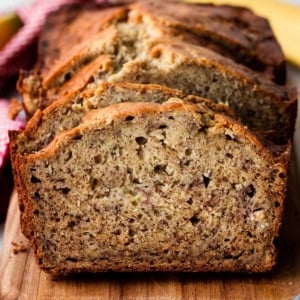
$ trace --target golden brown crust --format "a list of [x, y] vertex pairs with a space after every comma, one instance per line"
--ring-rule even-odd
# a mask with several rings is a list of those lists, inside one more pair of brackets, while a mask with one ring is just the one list
[[[117, 32], [114, 27], [110, 27], [110, 28], [101, 32], [95, 36], [91, 37], [91, 39], [83, 42], [71, 48], [70, 52], [61, 57], [52, 67], [46, 74], [43, 80], [42, 84], [45, 89], [53, 87], [53, 83], [54, 79], [56, 80], [65, 73], [66, 73], [68, 69], [74, 66], [81, 66], [82, 62], [91, 61], [93, 62], [95, 58], [99, 55], [99, 50], [97, 50], [102, 48], [104, 44], [108, 44], [116, 38]], [[87, 69], [94, 69], [92, 62], [87, 67]], [[101, 57], [105, 59], [107, 56]], [[65, 80], [63, 77], [61, 81]]]
[[53, 64], [60, 60], [64, 60], [64, 57], [70, 57], [70, 55], [73, 51], [71, 45], [77, 45], [84, 44], [88, 41], [94, 39], [100, 32], [111, 24], [119, 21], [126, 17], [127, 8], [122, 6], [111, 6], [106, 7], [88, 4], [89, 5], [71, 5], [63, 7], [58, 11], [51, 14], [48, 18], [44, 27], [39, 44], [39, 54], [37, 67], [43, 77], [53, 68]]
[[18, 195], [18, 201], [20, 212], [20, 219], [21, 229], [24, 235], [30, 240], [30, 233], [33, 227], [34, 229], [30, 216], [31, 212], [29, 208], [30, 205], [30, 201], [28, 201], [28, 196], [26, 192], [25, 186], [22, 180], [24, 174], [22, 172], [21, 164], [19, 154], [18, 156], [16, 146], [16, 141], [19, 131], [9, 131], [10, 147], [10, 152], [13, 174], [15, 187], [17, 191]]
[[[54, 102], [69, 95], [73, 95], [81, 91], [88, 83], [91, 79], [94, 74], [98, 72], [107, 72], [111, 67], [111, 58], [107, 55], [101, 55], [89, 64], [85, 66], [74, 76], [68, 81], [64, 84], [56, 91], [52, 97], [51, 92], [48, 96], [53, 103]], [[48, 106], [52, 103], [49, 101], [47, 101], [46, 104], [41, 103], [41, 106], [44, 107]]]
[[41, 79], [39, 75], [37, 69], [36, 71], [35, 69], [28, 72], [26, 71], [20, 71], [20, 72], [16, 87], [19, 93], [21, 94], [23, 103], [23, 107], [27, 116], [32, 116], [34, 113], [38, 108], [40, 104], [40, 102], [44, 95], [44, 91], [41, 87]]
[[280, 102], [290, 101], [289, 89], [272, 83], [264, 78], [258, 76], [247, 68], [241, 65], [236, 64], [235, 62], [223, 56], [217, 54], [205, 48], [192, 45], [172, 39], [165, 41], [159, 39], [153, 41], [152, 44], [150, 55], [154, 56], [163, 53], [174, 56], [174, 60], [176, 59], [185, 60], [191, 63], [195, 61], [197, 65], [204, 64], [213, 69], [214, 68], [220, 69], [221, 73], [230, 74], [234, 77], [238, 78], [241, 82], [251, 85], [253, 85], [265, 95], [271, 95]]

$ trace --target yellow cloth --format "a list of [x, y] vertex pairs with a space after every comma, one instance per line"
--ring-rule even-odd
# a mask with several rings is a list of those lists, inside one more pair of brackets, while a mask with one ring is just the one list
[[228, 4], [248, 7], [254, 11], [255, 13], [268, 19], [277, 38], [289, 62], [299, 67], [300, 67], [300, 6], [293, 5], [273, 0], [200, 0], [186, 0], [186, 2], [201, 3], [201, 2], [206, 3], [208, 2], [216, 4]]

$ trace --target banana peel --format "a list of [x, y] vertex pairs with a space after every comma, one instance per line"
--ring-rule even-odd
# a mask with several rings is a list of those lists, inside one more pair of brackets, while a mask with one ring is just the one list
[[300, 6], [293, 5], [275, 0], [208, 0], [185, 0], [185, 2], [194, 3], [207, 3], [207, 2], [215, 4], [227, 4], [247, 7], [254, 11], [255, 13], [268, 19], [274, 32], [276, 37], [281, 45], [287, 59], [291, 63], [299, 67], [300, 67]]
[[0, 17], [0, 51], [6, 44], [20, 28], [22, 26], [22, 22], [20, 18], [17, 14], [13, 13], [9, 13]]

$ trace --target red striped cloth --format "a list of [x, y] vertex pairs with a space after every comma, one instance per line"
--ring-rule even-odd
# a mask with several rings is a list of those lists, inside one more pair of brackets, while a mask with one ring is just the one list
[[[5, 91], [5, 86], [8, 80], [13, 76], [18, 74], [19, 70], [28, 68], [35, 59], [35, 44], [46, 18], [48, 14], [58, 9], [62, 6], [68, 4], [88, 2], [93, 2], [101, 4], [109, 2], [105, 0], [38, 0], [27, 6], [20, 8], [17, 12], [21, 18], [24, 24], [22, 27], [0, 52], [0, 97], [4, 95]], [[7, 116], [9, 104], [9, 100], [0, 99], [0, 176], [8, 159], [9, 153], [9, 146], [8, 131], [21, 129], [24, 125], [20, 120], [11, 121]], [[0, 188], [2, 182], [0, 177]], [[6, 176], [2, 173], [2, 177]], [[0, 205], [2, 200], [1, 198]]]
[[7, 117], [9, 106], [9, 101], [2, 99], [0, 99], [0, 160], [0, 194], [1, 192], [0, 199], [0, 223], [5, 216], [13, 186], [13, 182], [11, 169], [9, 163], [8, 164], [9, 158], [9, 143], [8, 130], [18, 130], [23, 128], [23, 122], [19, 120], [12, 121]]
[[24, 127], [24, 123], [22, 120], [18, 119], [13, 121], [8, 118], [9, 101], [8, 103], [8, 101], [4, 99], [0, 99], [0, 121], [1, 119], [0, 126], [0, 167], [4, 165], [7, 157], [8, 157], [8, 147], [9, 145], [8, 130], [18, 130]]

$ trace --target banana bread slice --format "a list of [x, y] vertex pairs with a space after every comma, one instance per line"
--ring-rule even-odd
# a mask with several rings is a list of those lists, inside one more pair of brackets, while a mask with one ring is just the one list
[[[265, 80], [247, 68], [206, 48], [188, 43], [167, 35], [162, 39], [156, 30], [133, 18], [128, 22], [120, 22], [105, 29], [90, 41], [86, 41], [72, 49], [72, 54], [62, 57], [51, 69], [43, 79], [45, 98], [40, 104], [42, 108], [62, 97], [83, 90], [97, 87], [98, 83], [103, 81], [116, 82], [132, 82], [161, 84], [173, 88], [182, 89], [184, 93], [197, 95], [211, 99], [216, 102], [227, 103], [242, 121], [251, 128], [273, 132], [274, 140], [278, 143], [286, 143], [291, 137], [293, 132], [296, 112], [296, 95], [294, 91]], [[25, 80], [19, 83], [23, 86], [23, 91], [30, 90], [31, 84]], [[94, 61], [102, 67], [95, 71], [95, 66]], [[88, 64], [84, 64], [85, 60], [91, 60]], [[25, 81], [30, 85], [24, 88]], [[33, 78], [30, 82], [36, 82]]]
[[263, 272], [271, 269], [277, 259], [274, 241], [278, 234], [286, 188], [286, 153], [273, 151], [264, 147], [253, 133], [235, 120], [206, 108], [177, 101], [162, 103], [119, 103], [88, 113], [80, 125], [70, 130], [62, 132], [43, 150], [26, 156], [19, 160], [22, 181], [18, 191], [21, 199], [22, 230], [30, 241], [39, 265], [45, 270], [53, 274], [65, 274], [84, 271], [92, 272], [105, 271], [230, 271]]
[[[171, 37], [190, 45], [202, 46], [229, 58], [256, 71], [255, 77], [271, 78], [275, 76], [277, 81], [284, 82], [280, 77], [285, 78], [285, 69], [284, 56], [266, 20], [255, 15], [247, 9], [238, 7], [206, 5], [194, 5], [165, 1], [161, 3], [154, 1], [141, 1], [128, 6], [113, 7], [104, 9], [100, 9], [83, 6], [81, 11], [68, 7], [50, 17], [40, 41], [39, 52], [39, 61], [35, 69], [28, 73], [23, 73], [20, 78], [18, 86], [24, 100], [24, 106], [30, 116], [38, 108], [49, 104], [49, 98], [53, 100], [68, 91], [68, 87], [59, 88], [73, 77], [79, 69], [93, 62], [101, 51], [102, 38], [100, 32], [112, 24], [135, 24], [141, 32], [133, 38], [146, 39], [150, 36], [163, 39]], [[131, 39], [127, 40], [125, 35], [124, 44], [110, 48], [109, 55], [114, 55], [119, 51], [129, 49], [130, 43], [135, 43]], [[55, 75], [71, 57], [74, 65], [68, 67], [57, 79]], [[84, 75], [86, 83], [94, 80], [95, 75]], [[73, 54], [85, 47], [85, 56], [79, 56]], [[118, 57], [121, 62], [117, 60], [115, 64], [122, 64], [122, 57]], [[96, 44], [101, 44], [95, 52]], [[68, 13], [69, 9], [72, 13], [70, 17]], [[238, 70], [239, 66], [233, 65]], [[206, 97], [205, 93], [200, 95]]]
[[42, 111], [38, 110], [35, 114], [29, 121], [23, 131], [9, 131], [10, 141], [10, 150], [14, 176], [14, 181], [17, 188], [20, 184], [22, 170], [20, 170], [18, 161], [28, 154], [36, 152], [44, 147], [58, 134], [62, 131], [70, 129], [79, 125], [82, 121], [83, 116], [89, 111], [116, 103], [129, 101], [134, 102], [147, 102], [162, 103], [172, 99], [180, 99], [188, 103], [193, 103], [201, 107], [203, 106], [207, 108], [233, 117], [233, 113], [227, 106], [220, 104], [216, 104], [210, 100], [191, 95], [187, 96], [182, 91], [171, 89], [157, 85], [148, 85], [125, 83], [101, 83], [97, 89], [87, 91], [81, 94], [63, 98], [57, 101]]
[[205, 106], [218, 112], [234, 117], [233, 112], [225, 105], [221, 104], [217, 104], [207, 99], [191, 95], [185, 95], [182, 91], [158, 85], [148, 84], [147, 85], [130, 83], [107, 83], [102, 83], [95, 89], [86, 91], [80, 94], [76, 94], [70, 96], [61, 98], [43, 110], [38, 110], [28, 122], [24, 130], [10, 133], [10, 145], [13, 159], [17, 154], [24, 155], [38, 151], [44, 147], [61, 131], [73, 128], [77, 126], [82, 122], [82, 118], [87, 112], [116, 103], [125, 102], [147, 102], [162, 103], [174, 98], [179, 98], [183, 101]]

